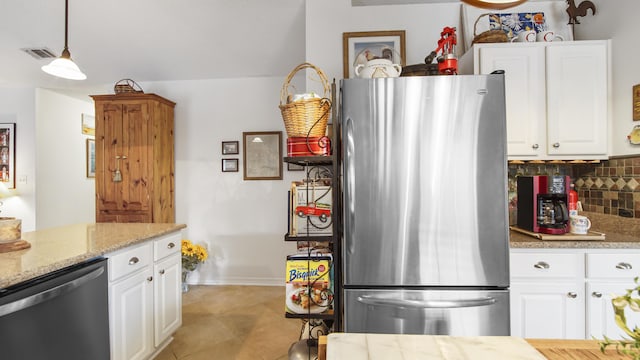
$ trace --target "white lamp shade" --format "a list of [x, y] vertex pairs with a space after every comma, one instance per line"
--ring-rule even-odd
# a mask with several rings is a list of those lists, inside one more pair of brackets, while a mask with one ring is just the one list
[[76, 80], [84, 80], [87, 78], [86, 76], [71, 59], [61, 57], [56, 59], [55, 59], [48, 65], [42, 66], [42, 70], [47, 73], [55, 76], [67, 79]]
[[476, 7], [486, 9], [493, 9], [498, 10], [505, 9], [519, 5], [527, 1], [528, 0], [460, 0], [463, 2]]

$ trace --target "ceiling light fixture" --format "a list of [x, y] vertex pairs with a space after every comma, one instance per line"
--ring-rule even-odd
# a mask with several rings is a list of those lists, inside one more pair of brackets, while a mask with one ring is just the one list
[[519, 5], [527, 1], [528, 0], [460, 0], [463, 2], [476, 7], [486, 9], [491, 9], [500, 10], [505, 9]]
[[65, 0], [65, 39], [63, 52], [59, 58], [55, 59], [48, 65], [42, 66], [42, 70], [47, 73], [62, 78], [74, 80], [85, 80], [87, 77], [72, 60], [67, 44], [68, 36], [68, 0]]

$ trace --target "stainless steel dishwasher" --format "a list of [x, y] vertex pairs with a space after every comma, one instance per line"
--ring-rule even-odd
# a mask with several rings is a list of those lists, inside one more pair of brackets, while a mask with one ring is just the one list
[[47, 359], [82, 360], [110, 359], [109, 342], [107, 268], [107, 259], [98, 258], [54, 272], [38, 278], [0, 290], [0, 358], [34, 360]]

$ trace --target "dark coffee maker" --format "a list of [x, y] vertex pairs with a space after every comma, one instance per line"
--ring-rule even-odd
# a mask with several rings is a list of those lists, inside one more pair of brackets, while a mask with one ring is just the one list
[[519, 176], [517, 179], [517, 227], [537, 233], [554, 234], [564, 234], [568, 232], [568, 227], [569, 217], [567, 204], [568, 198], [570, 179], [568, 176], [552, 176]]

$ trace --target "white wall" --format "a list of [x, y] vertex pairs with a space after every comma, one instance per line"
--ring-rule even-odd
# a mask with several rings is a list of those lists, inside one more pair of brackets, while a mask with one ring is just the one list
[[640, 125], [640, 122], [632, 121], [632, 86], [640, 83], [640, 67], [637, 60], [640, 56], [640, 40], [635, 17], [640, 11], [640, 1], [634, 0], [592, 0], [597, 10], [595, 16], [591, 16], [591, 10], [587, 16], [579, 18], [580, 24], [575, 26], [575, 36], [577, 40], [598, 39], [612, 39], [612, 53], [613, 91], [612, 95], [613, 119], [613, 127], [610, 139], [613, 156], [620, 155], [640, 154], [640, 145], [630, 145], [626, 137], [635, 125]]
[[81, 117], [82, 113], [94, 115], [94, 103], [89, 97], [84, 101], [51, 90], [36, 89], [36, 126], [35, 137], [37, 145], [36, 156], [37, 161], [36, 186], [37, 199], [36, 216], [36, 229], [86, 222], [95, 222], [95, 178], [86, 178], [86, 138], [95, 138], [81, 133]]
[[[252, 131], [283, 131], [283, 144], [286, 136], [278, 104], [283, 78], [278, 77], [146, 83], [141, 85], [147, 93], [156, 93], [177, 103], [175, 110], [176, 169], [175, 174], [176, 222], [187, 224], [184, 237], [209, 248], [211, 258], [190, 277], [190, 282], [210, 284], [244, 284], [281, 285], [285, 270], [285, 256], [295, 251], [294, 243], [285, 243], [284, 236], [287, 230], [287, 193], [291, 180], [301, 178], [301, 172], [287, 172], [285, 167], [283, 180], [263, 181], [243, 181], [243, 166], [242, 133]], [[225, 173], [221, 171], [221, 141], [240, 141], [240, 155], [225, 155], [224, 158], [239, 158], [240, 172]]]
[[[35, 127], [35, 88], [14, 88], [0, 87], [0, 123], [16, 123], [16, 189], [12, 191], [13, 197], [2, 199], [2, 204], [0, 216], [15, 217], [22, 220], [22, 231], [31, 231], [35, 229], [35, 209], [36, 205], [35, 194], [35, 139], [34, 135]], [[22, 179], [27, 181], [18, 181]]]
[[429, 53], [437, 48], [437, 42], [440, 38], [440, 33], [445, 26], [460, 28], [460, 3], [395, 5], [389, 6], [367, 6], [351, 7], [351, 0], [307, 0], [306, 11], [306, 45], [306, 60], [321, 68], [330, 80], [334, 78], [338, 80], [343, 78], [342, 36], [343, 32], [375, 31], [384, 30], [405, 30], [406, 50], [405, 64], [424, 64], [424, 59]]

